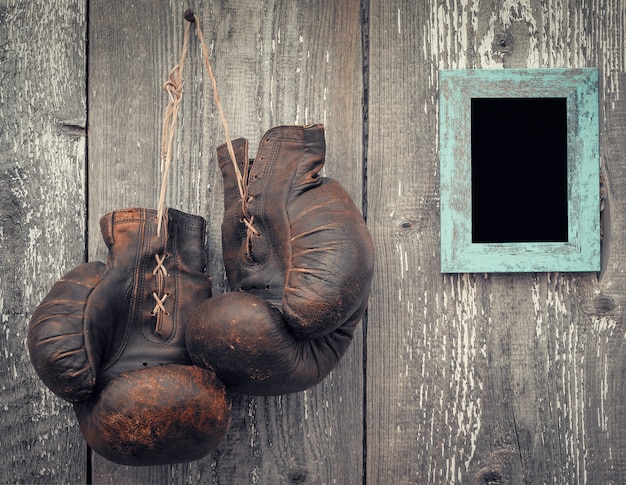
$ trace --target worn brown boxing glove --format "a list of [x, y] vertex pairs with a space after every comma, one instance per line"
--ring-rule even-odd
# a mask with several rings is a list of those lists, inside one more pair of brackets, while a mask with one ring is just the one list
[[284, 394], [304, 390], [320, 382], [337, 364], [351, 343], [354, 331], [366, 308], [373, 274], [374, 248], [363, 218], [347, 193], [336, 181], [318, 175], [325, 161], [324, 129], [322, 125], [306, 126], [282, 126], [271, 129], [263, 136], [255, 160], [248, 160], [248, 143], [240, 138], [232, 143], [238, 169], [233, 164], [226, 145], [218, 147], [218, 157], [223, 176], [225, 212], [222, 227], [222, 243], [226, 273], [232, 291], [206, 300], [193, 314], [187, 329], [187, 346], [194, 364], [213, 370], [232, 391], [260, 395]]
[[205, 221], [200, 217], [168, 209], [159, 235], [156, 211], [145, 209], [130, 209], [108, 213], [101, 220], [102, 235], [109, 250], [106, 264], [99, 262], [86, 263], [72, 270], [56, 283], [33, 314], [28, 332], [28, 347], [34, 367], [45, 384], [59, 396], [73, 403], [85, 440], [96, 452], [114, 462], [131, 465], [153, 465], [190, 461], [204, 456], [216, 448], [229, 426], [231, 405], [223, 383], [209, 370], [192, 365], [184, 341], [185, 330], [190, 313], [211, 295], [211, 280], [205, 269], [204, 237]]

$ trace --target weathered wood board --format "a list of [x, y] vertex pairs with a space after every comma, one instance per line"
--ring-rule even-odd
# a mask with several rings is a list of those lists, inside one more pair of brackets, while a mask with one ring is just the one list
[[[337, 484], [509, 483], [626, 484], [625, 294], [626, 290], [626, 100], [626, 5], [620, 0], [411, 1], [407, 0], [288, 1], [199, 0], [191, 5], [200, 17], [232, 137], [248, 137], [252, 154], [264, 131], [276, 125], [324, 122], [327, 130], [327, 175], [338, 179], [365, 210], [377, 250], [377, 267], [368, 316], [346, 358], [327, 380], [308, 392], [275, 398], [236, 397], [230, 434], [211, 457], [193, 463], [158, 467], [123, 467], [88, 453], [70, 407], [45, 389], [31, 368], [25, 348], [26, 329], [32, 310], [60, 275], [82, 261], [106, 257], [97, 222], [107, 211], [133, 206], [156, 207], [160, 179], [159, 141], [166, 96], [160, 88], [180, 54], [187, 2], [23, 1], [5, 0], [0, 3], [0, 312], [2, 325], [0, 383], [3, 418], [0, 434], [0, 483], [286, 483]], [[599, 67], [600, 77], [600, 114], [603, 214], [602, 272], [598, 273], [441, 274], [439, 269], [438, 68]], [[206, 217], [209, 228], [207, 239], [214, 294], [227, 290], [221, 255], [222, 184], [214, 148], [225, 140], [195, 38], [192, 34], [167, 204]]]
[[[325, 123], [327, 147], [326, 175], [339, 179], [360, 206], [362, 183], [362, 94], [360, 2], [301, 2], [279, 1], [256, 2], [240, 1], [198, 3], [194, 8], [201, 21], [204, 38], [211, 51], [211, 60], [231, 137], [248, 137], [252, 157], [263, 133], [274, 125]], [[91, 260], [105, 257], [104, 246], [98, 237], [98, 218], [109, 210], [133, 206], [156, 207], [160, 178], [159, 146], [163, 111], [168, 98], [161, 87], [170, 69], [179, 61], [185, 23], [182, 17], [188, 2], [154, 2], [150, 0], [122, 4], [100, 0], [90, 2], [89, 135], [89, 253]], [[350, 483], [362, 476], [363, 407], [362, 340], [360, 331], [349, 353], [330, 378], [309, 392], [274, 398], [235, 397], [231, 430], [216, 452], [207, 459], [190, 464], [167, 467], [135, 468], [116, 466], [94, 454], [93, 483], [184, 483], [192, 477], [195, 483], [326, 483]], [[169, 206], [204, 216], [208, 222], [209, 266], [216, 294], [227, 290], [221, 255], [222, 183], [215, 150], [225, 139], [195, 33], [191, 38], [184, 70], [184, 87], [167, 202]]]
[[[624, 186], [624, 3], [619, 1], [407, 2], [370, 2], [368, 203], [368, 221], [377, 245], [379, 266], [371, 300], [367, 338], [367, 428], [367, 483], [625, 483], [625, 389], [622, 383], [624, 372]], [[437, 69], [517, 67], [596, 67], [600, 69], [602, 167], [606, 183], [603, 271], [598, 274], [439, 274], [438, 220]]]
[[52, 285], [63, 273], [84, 260], [86, 220], [85, 154], [86, 98], [86, 10], [84, 1], [62, 0], [54, 3], [38, 0], [26, 2], [0, 2], [0, 375], [0, 483], [79, 483], [85, 480], [86, 452], [70, 405], [57, 398], [42, 385], [31, 366], [26, 348], [26, 334], [31, 312]]

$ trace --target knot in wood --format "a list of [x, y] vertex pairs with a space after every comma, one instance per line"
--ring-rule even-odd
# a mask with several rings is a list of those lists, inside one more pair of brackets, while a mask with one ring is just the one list
[[618, 305], [616, 301], [610, 296], [606, 295], [598, 295], [594, 300], [594, 308], [596, 313], [602, 315], [600, 314], [605, 314], [610, 312], [614, 310]]
[[515, 47], [515, 40], [512, 34], [508, 32], [501, 32], [495, 36], [492, 46], [494, 50], [503, 54], [510, 54], [514, 51]]
[[498, 485], [503, 483], [503, 479], [501, 474], [495, 470], [491, 470], [484, 473], [483, 474], [480, 479], [480, 483], [483, 485]]
[[301, 484], [305, 482], [308, 475], [308, 471], [303, 468], [298, 468], [288, 471], [288, 479], [289, 483], [294, 484]]

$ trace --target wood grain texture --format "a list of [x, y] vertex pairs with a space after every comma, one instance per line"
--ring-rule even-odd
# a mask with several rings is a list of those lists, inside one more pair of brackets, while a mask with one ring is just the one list
[[[370, 309], [367, 344], [367, 483], [622, 483], [626, 480], [624, 432], [623, 340], [623, 232], [624, 143], [618, 139], [624, 124], [623, 77], [625, 8], [621, 2], [529, 2], [452, 1], [448, 2], [371, 2], [370, 7], [370, 67], [368, 185], [368, 219], [380, 256]], [[600, 70], [602, 167], [606, 180], [603, 273], [597, 274], [439, 274], [437, 103], [437, 69], [515, 67], [596, 67]]]
[[[361, 2], [200, 0], [192, 6], [200, 16], [232, 136], [249, 138], [252, 156], [264, 130], [278, 124], [325, 122], [328, 148], [326, 174], [337, 178], [360, 205], [363, 176], [362, 155], [367, 155], [367, 217], [377, 250], [377, 266], [365, 341], [361, 330], [342, 364], [318, 387], [300, 394], [271, 398], [235, 397], [233, 424], [223, 444], [207, 459], [174, 466], [129, 468], [93, 456], [93, 483], [182, 483], [497, 484], [514, 483], [617, 484], [626, 483], [625, 297], [626, 293], [626, 74], [626, 5], [620, 0], [453, 0], [441, 1], [384, 0], [365, 2], [368, 120], [362, 124]], [[159, 145], [162, 114], [167, 100], [160, 87], [181, 50], [185, 2], [89, 2], [89, 73], [85, 73], [86, 3], [71, 0], [19, 2], [9, 0], [0, 5], [0, 351], [0, 401], [4, 415], [0, 439], [0, 483], [81, 483], [86, 474], [85, 448], [70, 407], [44, 389], [32, 370], [24, 347], [29, 314], [59, 276], [83, 260], [106, 257], [97, 222], [106, 211], [132, 206], [155, 207], [160, 176]], [[442, 275], [439, 270], [438, 68], [497, 68], [598, 67], [600, 75], [600, 113], [603, 222], [602, 271], [597, 274], [555, 273]], [[207, 217], [210, 268], [216, 294], [227, 290], [221, 255], [222, 184], [214, 148], [225, 140], [193, 35], [185, 72], [185, 89], [167, 205]], [[89, 113], [88, 172], [84, 171], [87, 80]], [[368, 152], [361, 150], [365, 125], [369, 142]]]
[[[247, 1], [201, 1], [192, 6], [200, 18], [232, 138], [248, 137], [252, 157], [263, 132], [276, 125], [323, 122], [326, 126], [327, 160], [325, 175], [339, 179], [360, 207], [362, 187], [362, 92], [360, 6], [358, 1], [335, 2]], [[104, 259], [105, 251], [99, 236], [98, 218], [107, 211], [133, 205], [155, 207], [160, 178], [159, 145], [162, 115], [167, 99], [160, 87], [179, 58], [184, 26], [182, 18], [188, 2], [109, 2], [98, 0], [90, 2], [89, 77], [90, 134], [89, 141], [89, 259]], [[360, 330], [348, 354], [328, 379], [314, 389], [298, 394], [273, 398], [235, 397], [231, 430], [216, 452], [205, 460], [174, 466], [139, 468], [117, 466], [94, 455], [93, 483], [362, 483], [363, 405], [362, 334]], [[201, 61], [199, 46], [193, 31], [184, 74], [184, 90], [166, 205], [202, 215], [209, 221], [208, 250], [215, 295], [227, 290], [221, 254], [222, 183], [214, 149], [225, 140], [208, 78]]]
[[17, 2], [0, 2], [0, 360], [0, 409], [3, 417], [0, 426], [0, 483], [77, 483], [85, 480], [85, 452], [70, 406], [47, 390], [35, 374], [26, 349], [26, 335], [31, 313], [56, 280], [84, 258], [85, 208], [85, 172], [86, 78], [85, 61], [86, 22], [85, 1], [62, 0], [53, 4], [45, 1]]

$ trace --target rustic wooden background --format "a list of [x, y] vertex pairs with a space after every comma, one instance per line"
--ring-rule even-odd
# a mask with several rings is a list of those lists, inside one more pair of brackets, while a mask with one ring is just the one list
[[[130, 1], [85, 0], [0, 0], [0, 415], [0, 483], [213, 484], [453, 484], [626, 484], [626, 141], [626, 8], [623, 0], [264, 0]], [[57, 278], [80, 262], [106, 257], [97, 222], [106, 211], [133, 206], [156, 207], [160, 169], [158, 148], [165, 97], [160, 87], [179, 56], [184, 26], [181, 15], [190, 5], [201, 18], [232, 136], [249, 138], [253, 150], [264, 131], [278, 124], [326, 123], [328, 148], [325, 174], [340, 180], [364, 211], [377, 249], [377, 264], [369, 311], [347, 356], [326, 381], [306, 393], [272, 398], [235, 397], [231, 430], [216, 452], [204, 460], [173, 466], [135, 468], [115, 465], [89, 452], [80, 436], [71, 407], [46, 390], [33, 372], [24, 344], [30, 314]], [[598, 274], [440, 274], [439, 269], [437, 74], [439, 68], [496, 68], [501, 67], [599, 67], [603, 188], [603, 271]], [[206, 217], [209, 223], [210, 268], [216, 294], [226, 290], [220, 247], [221, 179], [213, 150], [224, 138], [194, 34], [191, 41], [168, 205]]]

